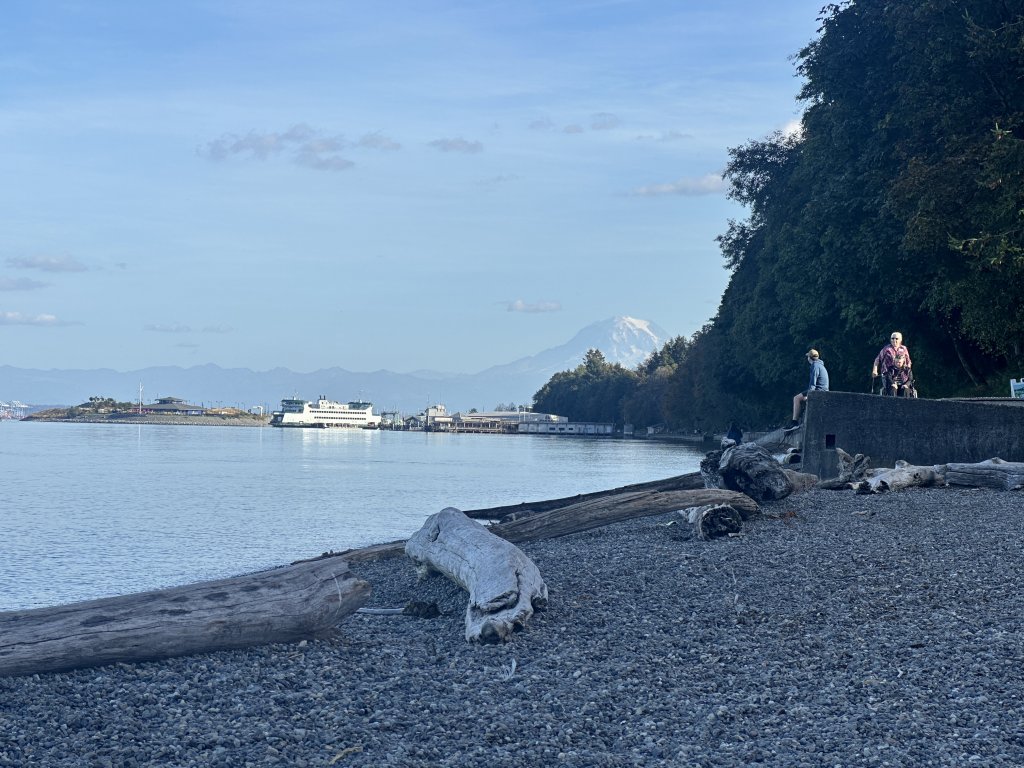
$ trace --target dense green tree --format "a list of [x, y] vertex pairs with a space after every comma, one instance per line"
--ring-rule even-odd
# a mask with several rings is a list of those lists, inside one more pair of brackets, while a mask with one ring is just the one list
[[573, 370], [556, 373], [533, 397], [533, 411], [557, 414], [578, 422], [610, 422], [618, 424], [623, 423], [623, 402], [635, 387], [636, 375], [619, 364], [610, 364], [599, 350], [590, 349], [586, 354], [583, 362]]
[[679, 336], [668, 341], [638, 366], [635, 372], [636, 377], [633, 388], [625, 398], [623, 404], [623, 419], [638, 428], [658, 425], [667, 425], [674, 426], [670, 406], [673, 379], [680, 365], [684, 364], [687, 358], [690, 342], [685, 337]]

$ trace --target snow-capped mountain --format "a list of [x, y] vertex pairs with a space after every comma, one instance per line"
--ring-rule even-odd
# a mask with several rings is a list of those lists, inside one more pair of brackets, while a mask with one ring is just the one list
[[335, 367], [302, 374], [281, 368], [260, 372], [245, 369], [226, 369], [210, 364], [186, 368], [166, 366], [121, 373], [110, 369], [84, 370], [34, 370], [0, 366], [0, 399], [17, 399], [31, 404], [68, 405], [80, 403], [95, 395], [130, 401], [137, 399], [139, 383], [145, 381], [147, 400], [160, 396], [173, 396], [209, 406], [217, 403], [247, 407], [258, 404], [276, 410], [281, 398], [295, 396], [311, 399], [321, 394], [341, 401], [358, 397], [373, 400], [378, 410], [391, 409], [414, 413], [433, 403], [444, 402], [450, 411], [493, 408], [497, 403], [531, 404], [533, 395], [557, 372], [578, 367], [589, 349], [599, 349], [609, 362], [633, 368], [666, 343], [668, 335], [652, 322], [628, 317], [615, 317], [587, 326], [566, 343], [504, 365], [495, 366], [475, 374], [445, 374], [422, 372], [403, 374], [385, 371], [358, 373]]

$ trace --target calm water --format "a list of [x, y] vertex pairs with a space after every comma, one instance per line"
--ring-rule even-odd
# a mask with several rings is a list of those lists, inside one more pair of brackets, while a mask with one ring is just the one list
[[240, 574], [331, 551], [409, 537], [433, 513], [446, 506], [471, 509], [566, 496], [695, 471], [703, 454], [690, 447], [653, 442], [528, 436], [454, 435], [346, 430], [285, 430], [264, 428], [106, 425], [6, 422], [0, 425], [0, 610], [37, 607]]

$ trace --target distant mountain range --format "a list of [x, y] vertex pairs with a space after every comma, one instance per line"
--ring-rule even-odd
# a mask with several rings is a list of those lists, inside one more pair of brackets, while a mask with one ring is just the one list
[[375, 410], [398, 410], [404, 413], [417, 412], [434, 403], [444, 403], [450, 411], [493, 408], [499, 403], [531, 404], [533, 396], [555, 373], [579, 366], [589, 348], [599, 349], [608, 361], [633, 368], [668, 341], [667, 334], [651, 322], [628, 317], [616, 317], [587, 326], [566, 343], [531, 356], [473, 374], [450, 374], [427, 371], [401, 374], [383, 370], [364, 374], [335, 367], [302, 374], [282, 368], [259, 372], [241, 368], [226, 369], [212, 364], [189, 367], [162, 366], [124, 372], [107, 369], [81, 370], [39, 370], [0, 366], [0, 400], [18, 400], [33, 405], [75, 405], [95, 395], [126, 401], [137, 400], [139, 384], [144, 384], [144, 399], [150, 403], [158, 396], [174, 396], [209, 407], [215, 405], [249, 408], [258, 405], [277, 410], [281, 398], [295, 395], [311, 400], [321, 395], [340, 401], [364, 398], [375, 403]]

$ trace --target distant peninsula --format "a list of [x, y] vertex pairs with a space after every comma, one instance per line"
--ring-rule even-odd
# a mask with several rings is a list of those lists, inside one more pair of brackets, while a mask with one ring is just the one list
[[111, 398], [91, 397], [89, 401], [76, 406], [53, 408], [36, 412], [24, 417], [22, 421], [85, 423], [148, 424], [209, 426], [266, 426], [269, 422], [269, 416], [230, 407], [208, 409], [190, 405], [176, 398], [164, 398], [152, 405], [142, 405], [115, 401]]

